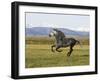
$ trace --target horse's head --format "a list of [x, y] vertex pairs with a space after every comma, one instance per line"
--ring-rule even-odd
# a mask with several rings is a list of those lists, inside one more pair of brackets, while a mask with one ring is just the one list
[[54, 36], [58, 35], [57, 34], [57, 31], [56, 30], [58, 29], [54, 29], [50, 32], [49, 37]]
[[61, 31], [55, 28], [54, 27], [52, 31], [49, 35], [49, 37], [54, 36], [62, 38], [65, 37], [64, 33]]

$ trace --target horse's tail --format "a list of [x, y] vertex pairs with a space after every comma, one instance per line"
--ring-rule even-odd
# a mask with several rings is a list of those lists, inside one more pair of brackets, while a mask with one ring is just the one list
[[81, 41], [76, 40], [76, 44], [79, 44], [81, 48], [82, 46], [80, 42]]

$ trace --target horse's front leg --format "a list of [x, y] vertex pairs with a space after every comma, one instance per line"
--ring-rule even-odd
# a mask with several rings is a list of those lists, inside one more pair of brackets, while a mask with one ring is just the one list
[[62, 50], [58, 50], [60, 47], [61, 46], [57, 46], [56, 49], [57, 50], [55, 51], [62, 52]]
[[53, 47], [57, 46], [56, 45], [52, 45], [51, 47], [51, 51], [54, 52], [55, 52], [53, 49]]

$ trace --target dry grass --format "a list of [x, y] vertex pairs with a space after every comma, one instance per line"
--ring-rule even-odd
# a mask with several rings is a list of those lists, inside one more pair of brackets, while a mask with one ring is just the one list
[[78, 46], [78, 45], [74, 47], [74, 50], [70, 58], [67, 57], [67, 53], [69, 49], [67, 48], [63, 48], [62, 50], [64, 51], [60, 53], [56, 52], [52, 53], [54, 52], [51, 52], [51, 48], [49, 47], [52, 45], [42, 45], [44, 44], [38, 45], [30, 44], [26, 44], [26, 48], [25, 61], [25, 67], [28, 68], [43, 67], [53, 67], [60, 66], [58, 67], [67, 66], [76, 66], [89, 65], [89, 46], [87, 45], [82, 45], [82, 48]]

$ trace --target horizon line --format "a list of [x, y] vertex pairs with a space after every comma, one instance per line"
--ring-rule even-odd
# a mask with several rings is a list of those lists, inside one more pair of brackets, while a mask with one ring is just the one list
[[[85, 32], [89, 32], [89, 29], [88, 31], [82, 30], [76, 30], [69, 28], [61, 28], [63, 27], [59, 28], [61, 27], [55, 27], [58, 29], [66, 29], [74, 31]], [[44, 26], [40, 26], [42, 27], [34, 26], [35, 27], [30, 26], [32, 27], [24, 27], [27, 28], [56, 28], [54, 27], [46, 26], [48, 27]]]

